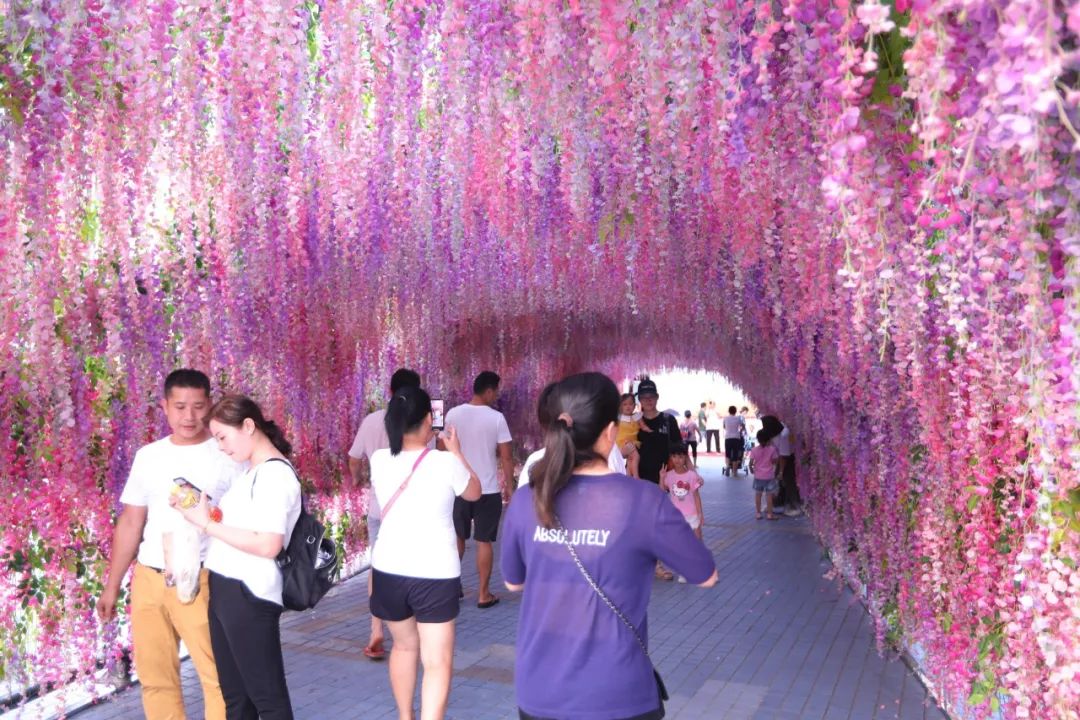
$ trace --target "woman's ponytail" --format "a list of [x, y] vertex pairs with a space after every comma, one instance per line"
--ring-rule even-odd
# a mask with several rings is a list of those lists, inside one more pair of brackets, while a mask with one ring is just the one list
[[274, 446], [282, 455], [289, 456], [292, 450], [291, 444], [286, 438], [280, 427], [273, 420], [264, 420], [262, 425], [258, 427], [267, 437]]
[[537, 516], [542, 526], [549, 529], [556, 527], [555, 501], [558, 494], [568, 483], [575, 468], [591, 461], [600, 460], [607, 462], [593, 448], [601, 433], [618, 418], [619, 394], [614, 383], [605, 375], [598, 373], [583, 373], [569, 377], [546, 389], [546, 406], [538, 409], [538, 418], [546, 419], [544, 455], [531, 470], [530, 479]]
[[418, 387], [408, 386], [399, 389], [392, 398], [388, 406], [384, 420], [384, 424], [389, 441], [391, 454], [396, 456], [402, 451], [404, 435], [419, 428], [426, 417], [430, 415], [432, 411], [430, 396], [422, 389]]

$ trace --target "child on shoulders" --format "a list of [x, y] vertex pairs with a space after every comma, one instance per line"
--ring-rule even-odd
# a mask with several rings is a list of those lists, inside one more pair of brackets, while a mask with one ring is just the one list
[[647, 432], [652, 432], [651, 428], [645, 423], [641, 412], [636, 410], [635, 396], [631, 393], [621, 395], [620, 411], [616, 444], [626, 461], [627, 474], [633, 477], [640, 477], [638, 469], [640, 459], [638, 433], [642, 431]]
[[768, 520], [778, 520], [773, 511], [774, 496], [779, 491], [779, 484], [776, 478], [776, 470], [779, 459], [778, 451], [773, 445], [768, 435], [763, 429], [757, 432], [758, 445], [751, 449], [749, 456], [750, 468], [753, 475], [753, 488], [755, 492], [755, 511], [756, 519], [762, 519], [761, 504], [762, 493], [766, 494], [766, 516]]

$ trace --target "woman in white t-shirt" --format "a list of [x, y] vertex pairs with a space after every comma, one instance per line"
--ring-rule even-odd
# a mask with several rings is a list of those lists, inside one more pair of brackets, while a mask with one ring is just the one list
[[[558, 383], [549, 383], [541, 392], [538, 398], [537, 417], [541, 428], [547, 428], [552, 421], [548, 414], [548, 400]], [[520, 488], [530, 483], [530, 474], [533, 468], [544, 456], [545, 448], [541, 448], [529, 455], [523, 464], [519, 475], [517, 487]], [[612, 472], [618, 474], [627, 474], [627, 464], [617, 444], [617, 442], [608, 455], [608, 465]]]
[[712, 452], [714, 438], [716, 446], [716, 452], [721, 452], [720, 436], [720, 432], [722, 428], [722, 417], [719, 413], [714, 401], [709, 401], [706, 413], [706, 452]]
[[433, 436], [431, 399], [424, 390], [414, 387], [401, 388], [391, 400], [384, 417], [390, 448], [375, 451], [370, 458], [372, 485], [383, 514], [372, 556], [372, 593], [370, 601], [371, 613], [388, 624], [393, 640], [389, 668], [392, 689], [401, 717], [411, 717], [417, 674], [417, 655], [423, 663], [424, 673], [421, 695], [421, 715], [426, 718], [444, 718], [451, 679], [456, 617], [460, 608], [460, 561], [453, 521], [454, 498], [475, 501], [481, 497], [481, 483], [466, 461], [453, 428], [440, 436], [448, 451], [431, 450], [428, 445]]
[[211, 538], [204, 563], [209, 572], [209, 614], [210, 636], [228, 720], [260, 717], [264, 720], [292, 720], [293, 714], [286, 682], [278, 623], [282, 612], [282, 576], [274, 558], [287, 544], [301, 510], [301, 487], [287, 456], [292, 449], [279, 427], [265, 418], [259, 406], [248, 397], [230, 395], [214, 405], [209, 414], [209, 429], [223, 452], [237, 462], [250, 462], [250, 469], [230, 486], [219, 501], [220, 517], [211, 512], [204, 494], [195, 508], [183, 509], [174, 500], [170, 503]]

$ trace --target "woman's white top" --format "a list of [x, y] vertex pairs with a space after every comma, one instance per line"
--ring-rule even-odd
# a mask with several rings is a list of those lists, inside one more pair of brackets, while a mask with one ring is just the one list
[[[522, 487], [529, 484], [530, 474], [532, 468], [544, 455], [545, 449], [541, 448], [528, 456], [522, 467], [518, 480], [518, 488]], [[626, 464], [621, 452], [617, 446], [613, 446], [608, 458], [608, 465], [612, 472], [618, 474], [626, 474]]]
[[[286, 548], [301, 510], [301, 486], [290, 464], [270, 459], [250, 469], [232, 484], [218, 504], [222, 512], [222, 525], [253, 531], [282, 534]], [[282, 605], [282, 576], [274, 558], [260, 557], [239, 549], [216, 537], [212, 537], [206, 554], [205, 567], [220, 575], [242, 581], [253, 594], [262, 599]]]
[[772, 444], [777, 450], [778, 454], [782, 457], [788, 457], [794, 454], [791, 445], [791, 434], [789, 428], [785, 425], [781, 433], [772, 440]]
[[372, 484], [380, 507], [384, 509], [381, 524], [372, 554], [372, 567], [382, 572], [416, 578], [447, 579], [460, 577], [460, 560], [457, 553], [457, 540], [453, 522], [454, 499], [466, 490], [470, 475], [463, 463], [452, 453], [438, 450], [429, 451], [414, 473], [408, 486], [388, 510], [386, 506], [409, 474], [422, 450], [403, 451], [394, 457], [387, 448], [374, 451], [370, 459]]

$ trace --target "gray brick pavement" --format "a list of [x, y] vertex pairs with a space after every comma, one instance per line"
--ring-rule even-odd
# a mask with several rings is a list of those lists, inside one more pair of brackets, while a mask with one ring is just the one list
[[[804, 519], [754, 521], [749, 478], [724, 478], [716, 458], [703, 458], [705, 538], [716, 557], [721, 579], [717, 587], [707, 591], [675, 583], [656, 582], [650, 607], [650, 640], [653, 656], [671, 694], [667, 717], [683, 720], [944, 720], [946, 716], [929, 700], [925, 689], [901, 661], [877, 655], [872, 624], [864, 609], [848, 589], [822, 577], [829, 568]], [[340, 584], [314, 611], [283, 616], [282, 631], [289, 685], [298, 720], [396, 718], [385, 663], [374, 663], [360, 655], [369, 627], [364, 576]], [[458, 625], [454, 675], [448, 717], [458, 720], [502, 720], [516, 717], [513, 683], [513, 661], [519, 599], [501, 591], [503, 602], [489, 610], [476, 609], [476, 567], [470, 550], [464, 565], [467, 598]], [[76, 714], [79, 720], [105, 720], [142, 717], [137, 687]], [[201, 696], [192, 666], [186, 661], [183, 674], [190, 718], [202, 717]]]

